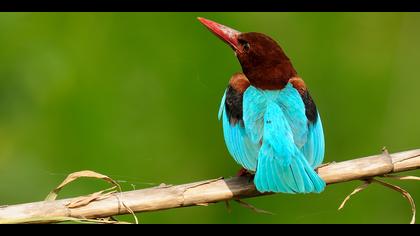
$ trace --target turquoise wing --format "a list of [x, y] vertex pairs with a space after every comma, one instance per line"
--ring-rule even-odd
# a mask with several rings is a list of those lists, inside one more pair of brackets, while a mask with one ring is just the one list
[[260, 143], [262, 139], [263, 135], [263, 127], [264, 129], [263, 122], [263, 118], [266, 107], [267, 98], [264, 93], [260, 90], [252, 86], [251, 86], [244, 92], [243, 99], [243, 119], [245, 126], [246, 132], [250, 138], [254, 143]]
[[302, 146], [302, 150], [308, 161], [310, 165], [314, 168], [318, 167], [322, 162], [324, 157], [325, 147], [323, 128], [320, 116], [321, 115], [317, 114], [317, 118], [314, 123], [310, 123], [308, 126], [308, 134], [307, 141], [303, 147]]
[[300, 94], [292, 85], [293, 84], [289, 84], [275, 96], [275, 103], [281, 108], [286, 119], [290, 126], [293, 137], [294, 142], [298, 148], [302, 147], [306, 144], [307, 140], [308, 132], [308, 120], [305, 113], [305, 106]]
[[288, 84], [283, 91], [280, 92], [278, 96], [276, 96], [276, 102], [281, 108], [291, 128], [293, 135], [294, 142], [296, 145], [302, 152], [309, 164], [314, 168], [321, 164], [323, 160], [325, 147], [324, 140], [324, 136], [322, 124], [319, 114], [317, 114], [317, 117], [314, 122], [309, 122], [305, 113], [305, 106], [301, 96], [297, 90], [290, 84]]
[[246, 169], [250, 171], [256, 171], [257, 163], [257, 159], [260, 145], [253, 142], [251, 140], [247, 134], [244, 127], [243, 122], [238, 122], [235, 124], [230, 123], [227, 115], [225, 103], [226, 95], [226, 90], [222, 99], [219, 111], [219, 119], [222, 119], [224, 137], [227, 148], [234, 160]]
[[313, 192], [318, 193], [322, 191], [325, 187], [325, 182], [320, 178], [306, 159], [304, 155], [294, 142], [292, 129], [282, 109], [274, 102], [268, 102], [266, 110], [264, 114], [264, 132], [263, 143], [258, 156], [258, 165], [254, 182], [258, 191], [263, 192], [305, 193]]
[[305, 108], [299, 93], [289, 84], [286, 88], [280, 91], [263, 91], [250, 86], [244, 94], [244, 109], [243, 118], [247, 133], [253, 142], [259, 141], [262, 145], [258, 152], [257, 169], [254, 182], [258, 191], [263, 192], [306, 193], [314, 192], [319, 193], [325, 188], [325, 182], [319, 177], [310, 164], [302, 149], [307, 144], [309, 131], [308, 121], [305, 114]]

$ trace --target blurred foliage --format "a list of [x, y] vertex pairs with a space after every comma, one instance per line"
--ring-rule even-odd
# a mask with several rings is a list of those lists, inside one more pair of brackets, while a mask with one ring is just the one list
[[[211, 34], [196, 20], [197, 16], [205, 17], [243, 31], [258, 31], [270, 35], [280, 43], [309, 87], [323, 118], [327, 146], [325, 162], [338, 161], [379, 153], [384, 145], [392, 152], [419, 148], [420, 114], [417, 103], [420, 99], [420, 14], [416, 13], [0, 13], [0, 163], [0, 205], [28, 202], [41, 200], [71, 172], [88, 169], [100, 172], [120, 181], [125, 190], [144, 188], [162, 183], [177, 184], [236, 174], [239, 167], [227, 153], [217, 115], [220, 100], [231, 74], [241, 69], [230, 48]], [[139, 214], [140, 221], [146, 223], [408, 223], [411, 216], [409, 205], [400, 195], [382, 187], [373, 185], [350, 201], [345, 209], [338, 213], [337, 208], [344, 198], [359, 182], [330, 185], [323, 194], [295, 195], [280, 194], [247, 200], [250, 204], [275, 213], [275, 216], [257, 214], [232, 202], [232, 212], [228, 213], [223, 203], [202, 207], [177, 209], [160, 212]], [[63, 190], [61, 198], [89, 193], [105, 188], [106, 184], [92, 179], [75, 183]], [[418, 183], [394, 181], [409, 191], [420, 205], [420, 194]], [[130, 216], [123, 216], [119, 219], [130, 220]]]

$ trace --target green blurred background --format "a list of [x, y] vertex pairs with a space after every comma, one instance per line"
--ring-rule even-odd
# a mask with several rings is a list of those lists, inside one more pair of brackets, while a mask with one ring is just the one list
[[[216, 117], [221, 97], [232, 73], [240, 71], [240, 67], [230, 48], [210, 33], [196, 20], [197, 16], [205, 17], [243, 31], [260, 31], [278, 40], [309, 87], [323, 118], [326, 140], [326, 162], [340, 161], [379, 153], [384, 145], [392, 152], [420, 148], [420, 111], [418, 104], [420, 97], [420, 14], [416, 13], [0, 13], [0, 206], [41, 200], [71, 172], [87, 169], [98, 171], [120, 181], [124, 190], [136, 189], [154, 186], [161, 183], [178, 184], [219, 177], [235, 175], [239, 167], [228, 154], [224, 144], [221, 126]], [[270, 211], [276, 215], [257, 214], [233, 202], [230, 214], [223, 203], [202, 207], [176, 209], [159, 212], [138, 214], [141, 223], [408, 223], [411, 216], [409, 204], [396, 192], [374, 185], [352, 199], [344, 210], [337, 212], [340, 202], [361, 182], [350, 182], [327, 187], [323, 194], [297, 195], [280, 194], [246, 200], [257, 207]], [[100, 180], [78, 180], [64, 189], [61, 198], [90, 193], [109, 186]], [[420, 204], [419, 183], [391, 181], [407, 189]], [[131, 216], [122, 216], [118, 219], [132, 220]], [[420, 174], [415, 171], [408, 174]]]

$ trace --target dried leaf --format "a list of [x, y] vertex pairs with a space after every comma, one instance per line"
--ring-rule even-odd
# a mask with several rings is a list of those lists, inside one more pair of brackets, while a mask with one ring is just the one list
[[274, 213], [260, 209], [259, 209], [254, 206], [239, 199], [235, 199], [236, 203], [237, 202], [244, 207], [252, 210], [257, 213], [267, 214], [272, 215], [274, 215]]
[[388, 175], [384, 175], [384, 177], [388, 178], [392, 178], [400, 180], [415, 180], [420, 181], [420, 177], [414, 176], [404, 176]]
[[108, 189], [97, 192], [86, 196], [82, 196], [77, 198], [70, 202], [65, 205], [70, 208], [75, 208], [87, 205], [88, 204], [93, 201], [97, 200], [101, 200], [107, 198], [117, 191], [113, 190], [117, 187], [116, 186], [112, 186], [114, 187]]
[[[123, 202], [125, 201], [120, 201], [121, 203], [133, 217], [135, 221], [135, 224], [138, 224], [138, 219], [134, 211], [128, 206]], [[120, 197], [122, 197], [122, 192], [120, 192]]]
[[75, 180], [79, 178], [93, 178], [102, 179], [118, 187], [118, 188], [121, 192], [121, 188], [119, 184], [108, 176], [92, 171], [88, 170], [84, 170], [84, 171], [75, 172], [71, 174], [69, 174], [65, 180], [58, 186], [52, 191], [49, 193], [45, 200], [47, 201], [54, 200], [56, 199], [60, 190], [67, 185]]
[[[405, 190], [398, 186], [379, 180], [374, 179], [372, 180], [384, 186], [396, 191], [400, 193], [407, 199], [411, 206], [412, 212], [412, 218], [410, 222], [410, 224], [415, 224], [416, 208], [414, 201], [410, 194]], [[410, 177], [409, 175], [408, 177]]]
[[[408, 192], [400, 187], [383, 181], [372, 178], [373, 179], [366, 180], [364, 184], [356, 188], [351, 194], [347, 196], [341, 205], [340, 204], [339, 210], [343, 208], [345, 204], [350, 198], [353, 195], [365, 189], [369, 186], [370, 183], [375, 182], [400, 193], [407, 199], [410, 204], [412, 211], [412, 217], [410, 223], [411, 224], [415, 224], [416, 208], [415, 203], [409, 192]], [[401, 176], [389, 175], [385, 175], [382, 177], [396, 178], [394, 179], [405, 180], [420, 180], [420, 178], [415, 176]]]
[[365, 189], [370, 185], [371, 181], [364, 181], [364, 183], [363, 184], [359, 186], [345, 198], [339, 207], [338, 210], [341, 210], [345, 205], [350, 198], [352, 196]]
[[[100, 200], [108, 197], [115, 193], [114, 189], [117, 187], [120, 193], [120, 197], [122, 191], [121, 187], [116, 181], [105, 175], [93, 171], [87, 170], [83, 170], [85, 171], [80, 171], [69, 174], [65, 180], [58, 186], [54, 190], [49, 193], [45, 200], [48, 201], [56, 199], [60, 190], [70, 183], [74, 181], [79, 178], [95, 178], [104, 180], [112, 184], [113, 186], [112, 188], [104, 190], [85, 196], [77, 198], [73, 201], [68, 204], [67, 207], [72, 208], [84, 206], [95, 200]], [[135, 223], [138, 224], [138, 219], [133, 210], [129, 207], [122, 201], [120, 201], [122, 205], [126, 208], [128, 212], [132, 214], [135, 220]], [[103, 192], [111, 191], [112, 192], [105, 193]]]

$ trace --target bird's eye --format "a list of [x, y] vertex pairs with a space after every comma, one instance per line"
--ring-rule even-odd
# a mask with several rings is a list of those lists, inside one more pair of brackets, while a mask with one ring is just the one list
[[244, 45], [243, 43], [243, 47], [244, 51], [248, 51], [250, 47], [249, 43], [247, 41]]
[[246, 53], [250, 48], [250, 46], [248, 42], [244, 40], [239, 40], [239, 42], [242, 46], [243, 49]]

